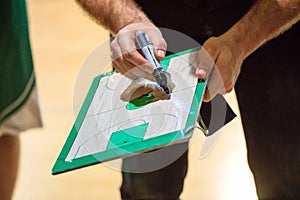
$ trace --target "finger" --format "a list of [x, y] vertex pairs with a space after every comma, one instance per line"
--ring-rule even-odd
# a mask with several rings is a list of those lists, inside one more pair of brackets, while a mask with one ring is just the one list
[[153, 73], [154, 69], [153, 68], [150, 64], [142, 55], [142, 54], [135, 50], [136, 51], [129, 52], [125, 54], [123, 54], [123, 58], [128, 61], [132, 63], [134, 67], [135, 66], [142, 66], [144, 67], [140, 69], [142, 69], [146, 72], [149, 73]]
[[116, 39], [116, 37], [111, 43], [110, 45], [111, 49], [111, 57], [113, 64], [112, 68], [124, 75], [128, 78], [133, 80], [137, 79], [137, 76], [127, 71], [129, 71], [126, 66], [125, 66], [123, 62], [122, 53], [119, 45]]
[[122, 32], [122, 33], [117, 35], [116, 40], [118, 44], [120, 47], [122, 54], [123, 55], [129, 52], [136, 51], [137, 49], [135, 41], [135, 34], [132, 33], [132, 31], [128, 31], [126, 32]]
[[154, 72], [153, 71], [153, 69], [150, 65], [150, 64], [144, 57], [141, 53], [139, 53], [133, 38], [131, 40], [129, 33], [122, 33], [118, 38], [117, 40], [119, 48], [121, 52], [123, 59], [132, 63], [133, 65], [133, 67], [141, 65], [142, 65], [146, 66], [144, 70], [150, 73]]
[[150, 41], [153, 45], [154, 54], [157, 59], [159, 60], [163, 60], [165, 57], [165, 53], [167, 49], [167, 44], [163, 37], [161, 32], [160, 31], [157, 27], [153, 28], [154, 27], [146, 29], [144, 30], [146, 31]]
[[146, 31], [149, 38], [149, 39], [153, 45], [153, 46], [161, 48], [165, 50], [167, 49], [167, 44], [162, 35], [161, 31], [156, 27], [152, 27], [154, 28], [145, 29], [145, 31]]
[[130, 72], [125, 72], [127, 73], [123, 74], [124, 76], [132, 80], [136, 80], [138, 77], [134, 74]]
[[206, 103], [211, 101], [212, 98], [210, 96], [209, 90], [206, 90], [203, 97], [203, 102], [207, 102]]
[[151, 81], [155, 81], [155, 79], [153, 75], [151, 74], [153, 73], [149, 73], [144, 70], [144, 66], [137, 66], [133, 68], [129, 71], [139, 77], [147, 79]]
[[134, 74], [129, 70], [128, 70], [126, 66], [125, 66], [123, 61], [120, 60], [122, 59], [118, 59], [114, 62], [113, 63], [113, 68], [115, 69], [122, 74], [128, 78], [134, 80], [138, 78], [139, 77]]
[[201, 79], [207, 79], [215, 66], [215, 62], [217, 59], [220, 51], [210, 46], [204, 44], [202, 48], [200, 49], [199, 54], [199, 64], [196, 70], [196, 76]]
[[[155, 81], [154, 76], [150, 73], [149, 73], [144, 70], [144, 66], [136, 66], [130, 62], [122, 58], [118, 59], [117, 59], [115, 63], [120, 66], [121, 67], [119, 67], [121, 71], [119, 71], [123, 74], [127, 76], [134, 77], [135, 79], [140, 77], [143, 78], [153, 81]], [[128, 75], [125, 74], [130, 74]]]
[[125, 74], [128, 70], [124, 64], [124, 60], [123, 62], [122, 58], [119, 58], [114, 61], [113, 62], [113, 68], [117, 70], [119, 72], [123, 74]]
[[208, 80], [206, 92], [205, 92], [203, 100], [204, 102], [208, 102], [212, 99], [219, 93], [221, 93], [222, 90], [224, 90], [224, 85], [223, 80], [218, 69], [219, 68], [214, 68]]
[[118, 43], [116, 38], [111, 42], [110, 46], [111, 50], [111, 58], [113, 62], [118, 59], [122, 57], [122, 52], [120, 47]]
[[156, 36], [152, 41], [154, 49], [154, 53], [155, 57], [159, 60], [163, 60], [165, 57], [166, 52], [167, 48], [167, 45], [165, 40], [161, 37], [157, 38]]
[[121, 64], [116, 61], [114, 62], [113, 62], [112, 66], [114, 70], [115, 68], [115, 72], [116, 70], [117, 72], [122, 74], [126, 73], [124, 69], [122, 69], [124, 68], [120, 66]]
[[155, 47], [154, 50], [155, 57], [159, 60], [163, 60], [165, 58], [166, 50]]
[[[122, 73], [122, 76], [123, 75], [128, 78], [132, 80], [136, 80], [138, 77], [130, 72], [125, 72], [127, 73]], [[117, 70], [117, 72], [120, 72], [121, 73], [121, 72]]]
[[[135, 34], [133, 34], [129, 31], [125, 32], [124, 32], [117, 37], [116, 40], [118, 44], [119, 45], [115, 45], [118, 46], [121, 52], [123, 59], [124, 60], [132, 63], [132, 67], [134, 67], [140, 65], [144, 65], [145, 71], [147, 71], [150, 73], [154, 72], [153, 71], [153, 68], [152, 68], [147, 60], [139, 53], [137, 48], [136, 47], [135, 38]], [[119, 49], [116, 49], [116, 53], [118, 50]]]
[[[135, 78], [141, 77], [152, 81], [156, 81], [155, 80], [152, 74], [153, 73], [149, 73], [149, 71], [152, 72], [153, 71], [153, 67], [149, 66], [149, 63], [146, 59], [146, 62], [142, 62], [144, 61], [133, 63], [129, 61], [136, 61], [136, 60], [130, 57], [130, 60], [128, 56], [127, 59], [123, 56], [115, 60], [114, 63], [115, 68], [123, 74], [126, 74], [130, 72], [130, 75], [128, 75], [129, 77], [137, 79]], [[142, 64], [144, 65], [138, 65], [135, 63], [144, 63], [148, 64], [148, 65]], [[138, 52], [137, 54], [141, 56]], [[151, 70], [148, 69], [150, 68]]]
[[199, 64], [196, 70], [196, 76], [201, 79], [206, 79], [210, 76], [209, 75], [214, 67], [214, 61], [213, 59], [204, 48], [200, 48], [202, 49], [199, 52]]

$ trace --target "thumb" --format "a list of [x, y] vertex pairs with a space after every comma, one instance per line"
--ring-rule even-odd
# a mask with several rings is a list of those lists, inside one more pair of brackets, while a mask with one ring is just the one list
[[202, 48], [200, 49], [199, 54], [199, 64], [195, 72], [197, 77], [201, 79], [207, 79], [215, 66], [215, 61], [216, 61], [219, 54], [214, 48], [210, 48], [210, 47], [204, 44]]
[[165, 57], [167, 46], [166, 41], [161, 37], [159, 38], [153, 38], [152, 40], [154, 49], [154, 53], [155, 57], [159, 60], [163, 60]]
[[163, 60], [165, 58], [166, 50], [165, 49], [161, 49], [160, 47], [160, 49], [156, 48], [154, 48], [154, 52], [155, 56], [158, 60]]

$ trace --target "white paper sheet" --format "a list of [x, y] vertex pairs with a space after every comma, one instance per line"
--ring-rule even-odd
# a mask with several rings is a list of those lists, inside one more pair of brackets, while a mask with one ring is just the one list
[[114, 132], [147, 123], [149, 123], [144, 138], [144, 140], [175, 131], [181, 130], [185, 127], [197, 84], [197, 78], [194, 73], [198, 63], [198, 51], [194, 51], [171, 59], [169, 66], [167, 71], [170, 73], [175, 86], [170, 100], [161, 100], [147, 105], [141, 108], [134, 110], [129, 110], [126, 108], [127, 102], [120, 100], [120, 94], [130, 85], [131, 80], [117, 73], [110, 76], [104, 77], [101, 80], [81, 127], [66, 159], [66, 161], [92, 154], [105, 151], [111, 136]]

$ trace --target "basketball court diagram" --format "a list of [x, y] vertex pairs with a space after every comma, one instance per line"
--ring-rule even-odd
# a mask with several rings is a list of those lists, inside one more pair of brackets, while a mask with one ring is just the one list
[[186, 140], [192, 135], [185, 132], [195, 125], [200, 107], [205, 86], [205, 83], [198, 83], [198, 79], [195, 75], [195, 70], [199, 61], [198, 50], [190, 50], [177, 55], [173, 55], [162, 64], [171, 76], [175, 86], [169, 100], [161, 100], [139, 107], [133, 109], [129, 107], [130, 102], [121, 101], [120, 96], [133, 81], [118, 73], [113, 72], [101, 75], [95, 78], [89, 92], [63, 149], [53, 169], [54, 174], [80, 167], [109, 160], [130, 154], [145, 151], [154, 147], [164, 145], [173, 142], [177, 142], [184, 139]]

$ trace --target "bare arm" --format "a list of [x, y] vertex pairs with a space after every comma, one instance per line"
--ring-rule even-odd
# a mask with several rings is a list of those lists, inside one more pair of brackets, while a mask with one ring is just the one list
[[150, 21], [133, 0], [76, 0], [76, 1], [95, 21], [103, 26], [113, 33], [115, 34], [124, 27], [132, 23], [146, 22], [149, 23]]
[[[288, 29], [300, 19], [300, 0], [257, 0], [257, 1], [242, 19], [241, 19], [231, 28], [227, 32], [220, 36], [211, 38], [206, 41], [203, 46], [206, 52], [204, 50], [200, 51], [201, 60], [196, 73], [197, 76], [204, 79], [209, 78], [208, 83], [209, 92], [206, 92], [205, 97], [205, 101], [208, 101], [218, 93], [224, 94], [231, 91], [238, 77], [242, 63], [247, 57], [266, 42], [276, 37]], [[213, 67], [215, 63], [217, 67]], [[211, 58], [208, 58], [208, 53]]]
[[138, 48], [135, 41], [135, 32], [138, 30], [144, 30], [147, 34], [151, 42], [153, 43], [155, 56], [160, 60], [164, 59], [166, 48], [166, 43], [160, 31], [148, 18], [133, 0], [75, 0], [80, 4], [83, 9], [87, 11], [94, 20], [106, 28], [112, 33], [117, 35], [111, 43], [111, 48], [113, 64], [114, 68], [128, 77], [132, 79], [135, 79], [139, 77], [143, 77], [152, 80], [154, 79], [152, 75], [153, 68], [150, 64], [137, 50]]
[[224, 39], [229, 40], [240, 50], [245, 58], [266, 42], [276, 37], [283, 32], [288, 29], [300, 19], [300, 0], [258, 0], [257, 2], [241, 20], [237, 23], [228, 31], [222, 36]]

